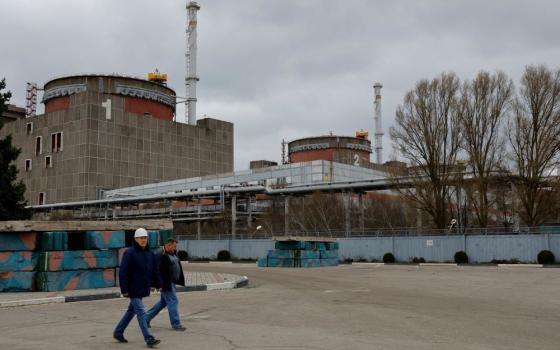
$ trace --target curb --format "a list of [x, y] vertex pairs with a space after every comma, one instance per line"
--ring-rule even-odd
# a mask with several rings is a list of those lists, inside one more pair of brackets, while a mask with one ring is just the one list
[[[37, 305], [59, 303], [66, 303], [86, 301], [91, 301], [113, 299], [117, 299], [122, 297], [120, 292], [112, 292], [108, 293], [85, 295], [63, 296], [49, 297], [33, 299], [19, 300], [0, 302], [0, 309], [5, 308], [21, 306]], [[241, 281], [233, 282], [214, 283], [203, 285], [197, 285], [182, 287], [184, 286], [178, 286], [176, 290], [178, 292], [191, 292], [200, 291], [223, 290], [240, 288], [248, 286], [249, 280], [247, 276], [242, 276]]]
[[4, 308], [20, 306], [35, 305], [49, 304], [58, 303], [65, 303], [66, 298], [62, 296], [56, 297], [50, 297], [33, 299], [19, 300], [0, 302], [0, 308]]
[[206, 286], [206, 290], [210, 291], [211, 290], [217, 290], [230, 289], [234, 289], [236, 285], [236, 283], [234, 282], [224, 282], [222, 283], [215, 283], [207, 284]]
[[206, 285], [195, 285], [191, 286], [177, 286], [176, 288], [176, 292], [189, 292], [202, 291], [206, 291]]
[[[471, 266], [475, 267], [479, 266], [505, 268], [546, 268], [547, 266], [540, 264], [503, 264], [479, 265], [474, 265], [450, 263], [421, 263], [417, 264], [408, 264], [409, 266], [424, 267], [469, 267]], [[351, 266], [352, 265], [359, 266], [365, 266], [378, 267], [383, 266], [400, 265], [398, 264], [370, 263], [358, 262], [352, 262]]]
[[99, 294], [85, 295], [67, 296], [61, 298], [64, 298], [66, 303], [71, 302], [89, 301], [100, 300], [119, 298], [121, 296], [119, 292], [114, 292], [110, 293], [105, 293]]
[[248, 286], [249, 282], [249, 280], [247, 276], [243, 276], [242, 280], [237, 282], [234, 288], [240, 288]]
[[454, 263], [429, 263], [407, 264], [402, 264], [394, 263], [390, 264], [380, 263], [355, 262], [354, 262], [353, 261], [351, 265], [362, 266], [370, 266], [374, 267], [387, 266], [414, 266], [418, 267], [423, 266], [429, 267], [427, 266], [438, 267], [445, 267], [450, 266], [455, 267], [459, 266], [458, 264]]
[[504, 268], [514, 268], [518, 267], [523, 268], [543, 268], [544, 266], [540, 264], [499, 264], [496, 266]]
[[352, 262], [351, 265], [362, 266], [383, 266], [386, 264], [384, 263], [377, 263], [359, 262]]

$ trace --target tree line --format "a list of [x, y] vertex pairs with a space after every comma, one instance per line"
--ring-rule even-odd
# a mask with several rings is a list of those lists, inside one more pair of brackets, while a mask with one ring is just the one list
[[[361, 200], [355, 192], [345, 199], [342, 193], [318, 193], [290, 198], [274, 198], [267, 213], [258, 217], [258, 225], [262, 225], [262, 232], [343, 232], [350, 226], [351, 231], [368, 231], [409, 227], [449, 229], [453, 222], [461, 228], [524, 225], [534, 227], [547, 223], [556, 222], [560, 213], [560, 183], [558, 171], [560, 157], [560, 70], [553, 70], [541, 64], [526, 67], [517, 86], [504, 72], [479, 72], [474, 78], [462, 80], [454, 73], [442, 73], [432, 79], [421, 79], [404, 97], [397, 109], [395, 123], [390, 132], [396, 159], [406, 161], [406, 168], [395, 169], [390, 176], [398, 193], [363, 193]], [[231, 221], [229, 216], [223, 221], [205, 224], [204, 232], [215, 226], [215, 233], [229, 232]], [[237, 234], [253, 234], [256, 229], [238, 225]], [[286, 214], [284, 201], [288, 201]]]
[[[533, 65], [525, 68], [518, 87], [504, 72], [479, 72], [474, 78], [461, 81], [455, 73], [443, 73], [432, 79], [421, 80], [408, 92], [397, 109], [395, 123], [390, 132], [396, 155], [407, 163], [406, 175], [411, 187], [400, 187], [399, 191], [415, 207], [428, 215], [436, 228], [446, 228], [453, 219], [461, 219], [464, 226], [488, 227], [491, 222], [490, 213], [506, 203], [510, 205], [510, 211], [528, 226], [538, 226], [552, 219], [558, 212], [559, 189], [558, 165], [560, 153], [560, 70], [553, 70], [543, 65]], [[395, 182], [403, 182], [402, 177], [394, 176]], [[473, 222], [466, 222], [471, 215]]]

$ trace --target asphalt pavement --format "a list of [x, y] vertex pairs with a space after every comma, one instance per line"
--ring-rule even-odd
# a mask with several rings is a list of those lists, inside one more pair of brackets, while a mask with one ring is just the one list
[[[453, 349], [558, 349], [560, 342], [560, 269], [544, 268], [509, 268], [485, 267], [349, 265], [313, 269], [259, 268], [254, 265], [235, 264], [220, 266], [205, 264], [188, 264], [187, 270], [247, 276], [250, 282], [245, 288], [179, 294], [180, 310], [187, 332], [172, 331], [165, 311], [152, 321], [153, 334], [161, 340], [160, 349]], [[111, 337], [112, 330], [127, 306], [126, 298], [74, 303], [39, 305], [0, 309], [0, 344], [7, 349], [135, 349], [145, 347], [136, 321], [132, 322], [125, 335], [131, 343], [116, 344]], [[144, 300], [147, 306], [154, 304], [158, 297], [151, 297]]]

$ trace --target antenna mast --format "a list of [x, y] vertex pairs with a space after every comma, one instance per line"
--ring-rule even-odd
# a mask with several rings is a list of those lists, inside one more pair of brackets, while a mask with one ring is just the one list
[[36, 115], [37, 101], [37, 83], [32, 82], [28, 82], [27, 84], [26, 91], [26, 101], [25, 116], [26, 118], [35, 117]]

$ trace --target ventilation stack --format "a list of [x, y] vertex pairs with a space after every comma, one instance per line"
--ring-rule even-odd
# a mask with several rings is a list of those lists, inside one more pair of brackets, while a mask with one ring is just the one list
[[196, 95], [196, 84], [199, 79], [196, 72], [197, 46], [197, 13], [200, 8], [197, 2], [191, 1], [186, 5], [187, 15], [187, 23], [186, 32], [187, 36], [186, 41], [186, 73], [185, 82], [187, 98], [185, 102], [185, 116], [189, 125], [196, 125], [196, 104], [197, 100]]
[[375, 130], [375, 142], [376, 164], [383, 164], [383, 157], [382, 150], [383, 152], [382, 141], [383, 134], [382, 125], [382, 120], [381, 97], [381, 88], [383, 87], [381, 83], [378, 82], [373, 85], [375, 97], [374, 104], [375, 110], [374, 114]]

